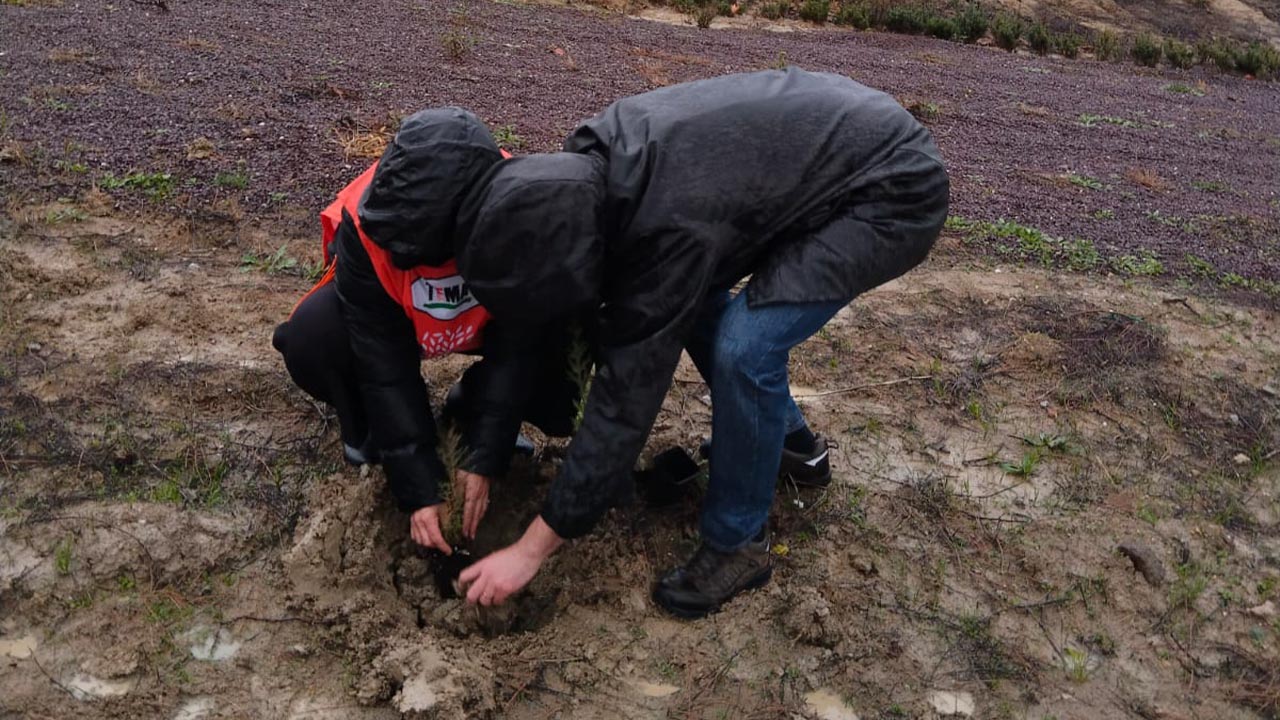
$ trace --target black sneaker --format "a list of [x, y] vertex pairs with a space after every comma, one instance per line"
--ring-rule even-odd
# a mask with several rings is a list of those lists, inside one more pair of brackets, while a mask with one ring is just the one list
[[687, 563], [670, 571], [659, 579], [652, 594], [654, 602], [675, 616], [688, 619], [700, 618], [719, 610], [722, 605], [740, 593], [764, 585], [771, 578], [772, 566], [766, 536], [734, 552], [724, 553], [702, 544]]
[[[830, 446], [822, 435], [816, 435], [814, 452], [808, 453], [797, 453], [783, 448], [778, 474], [780, 479], [788, 479], [798, 485], [814, 487], [828, 487], [832, 478], [832, 474], [829, 457]], [[700, 446], [699, 453], [705, 459], [710, 459], [711, 443], [709, 439]]]

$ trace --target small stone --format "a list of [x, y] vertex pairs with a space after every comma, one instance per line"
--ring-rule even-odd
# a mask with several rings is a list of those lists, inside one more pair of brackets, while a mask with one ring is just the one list
[[1255, 617], [1267, 619], [1274, 618], [1277, 614], [1276, 604], [1273, 601], [1269, 600], [1261, 604], [1248, 609], [1248, 613]]
[[28, 351], [33, 352], [33, 353], [38, 352], [42, 349], [42, 345], [37, 342], [28, 343], [26, 347]]
[[187, 267], [188, 270], [193, 272], [199, 270], [200, 266], [198, 263], [192, 262]]
[[1238, 465], [1243, 465], [1248, 464], [1251, 460], [1249, 456], [1243, 453], [1237, 453], [1233, 458], [1233, 462]]
[[975, 711], [975, 701], [972, 694], [966, 692], [932, 691], [928, 700], [936, 712], [944, 716], [957, 716], [971, 717]]
[[1233, 425], [1240, 425], [1241, 420], [1238, 414], [1233, 413], [1228, 416], [1230, 421]]
[[853, 556], [851, 563], [853, 568], [863, 575], [868, 576], [874, 575], [878, 573], [878, 569], [873, 561], [863, 556]]
[[289, 649], [292, 654], [298, 657], [308, 657], [313, 654], [312, 650], [304, 644], [294, 644]]
[[829, 690], [820, 689], [808, 693], [805, 697], [805, 705], [819, 720], [858, 720], [858, 716], [850, 709], [842, 698]]
[[1049, 407], [1049, 403], [1047, 400], [1043, 400], [1039, 403], [1041, 408], [1047, 408]]

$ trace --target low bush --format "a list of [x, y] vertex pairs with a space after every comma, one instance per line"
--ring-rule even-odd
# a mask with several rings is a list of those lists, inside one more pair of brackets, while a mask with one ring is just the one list
[[926, 28], [930, 13], [920, 6], [910, 5], [894, 5], [888, 9], [884, 22], [886, 29], [895, 32], [907, 34], [921, 34]]
[[1163, 53], [1162, 46], [1158, 38], [1151, 34], [1143, 32], [1137, 35], [1134, 39], [1131, 53], [1134, 60], [1138, 63], [1145, 66], [1154, 67], [1158, 65]]
[[935, 15], [928, 18], [926, 22], [926, 32], [931, 36], [946, 40], [953, 40], [958, 37], [959, 31], [955, 20], [941, 15]]
[[1027, 33], [1027, 38], [1028, 44], [1032, 51], [1039, 55], [1046, 55], [1052, 49], [1053, 43], [1053, 38], [1047, 26], [1042, 22], [1035, 22], [1029, 29]]
[[861, 3], [844, 2], [837, 13], [834, 21], [838, 24], [852, 27], [861, 30], [868, 29], [871, 25], [871, 19], [868, 7]]
[[1173, 38], [1167, 38], [1164, 43], [1163, 52], [1166, 59], [1170, 65], [1177, 68], [1186, 69], [1192, 67], [1196, 61], [1196, 53], [1193, 47], [1188, 44]]
[[1081, 37], [1076, 33], [1072, 31], [1068, 31], [1060, 34], [1055, 37], [1055, 48], [1058, 53], [1064, 57], [1069, 58], [1077, 58], [1081, 44]]
[[1113, 30], [1103, 30], [1094, 38], [1094, 55], [1098, 60], [1111, 62], [1119, 59], [1122, 54], [1120, 37]]
[[799, 16], [803, 19], [815, 23], [822, 24], [826, 22], [830, 14], [830, 4], [829, 0], [805, 0], [799, 11]]
[[1239, 72], [1257, 77], [1266, 77], [1274, 74], [1280, 70], [1280, 51], [1268, 44], [1254, 41], [1246, 47], [1238, 48], [1235, 54], [1235, 62], [1236, 68]]
[[1017, 17], [1007, 13], [999, 13], [991, 23], [991, 31], [996, 45], [1012, 53], [1017, 48], [1023, 32], [1023, 22]]

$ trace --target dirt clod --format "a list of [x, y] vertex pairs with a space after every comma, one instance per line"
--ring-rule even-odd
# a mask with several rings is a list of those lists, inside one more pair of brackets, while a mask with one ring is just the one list
[[1119, 552], [1130, 559], [1135, 569], [1141, 574], [1148, 584], [1154, 587], [1160, 587], [1164, 585], [1166, 578], [1166, 571], [1161, 561], [1155, 552], [1145, 545], [1130, 542], [1121, 544], [1117, 547]]

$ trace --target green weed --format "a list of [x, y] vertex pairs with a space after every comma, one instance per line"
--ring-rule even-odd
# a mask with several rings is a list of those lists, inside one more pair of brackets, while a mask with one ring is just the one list
[[281, 245], [275, 252], [268, 255], [260, 255], [250, 252], [242, 256], [241, 263], [241, 270], [245, 272], [252, 270], [256, 270], [270, 274], [279, 274], [294, 269], [298, 264], [297, 259], [287, 254], [287, 246]]
[[1099, 209], [1092, 214], [1093, 218], [1099, 220], [1108, 220], [1115, 219], [1116, 213], [1110, 209]]
[[1120, 38], [1113, 30], [1102, 30], [1094, 39], [1094, 53], [1096, 58], [1101, 61], [1115, 61], [1119, 59], [1121, 55], [1121, 43]]
[[1169, 605], [1171, 609], [1193, 609], [1196, 602], [1208, 586], [1208, 580], [1199, 565], [1193, 562], [1189, 562], [1176, 566], [1175, 571], [1177, 576], [1169, 592]]
[[1063, 648], [1063, 659], [1066, 672], [1069, 678], [1076, 683], [1085, 683], [1089, 678], [1089, 656], [1087, 652], [1069, 646]]
[[1027, 478], [1033, 475], [1037, 469], [1041, 460], [1041, 452], [1037, 449], [1033, 449], [1023, 454], [1021, 459], [1015, 462], [1010, 462], [1006, 461], [999, 464], [1000, 468], [1010, 475], [1023, 478]]
[[1229, 191], [1229, 186], [1225, 183], [1217, 181], [1192, 181], [1191, 187], [1199, 191], [1213, 193], [1224, 193]]
[[1091, 190], [1103, 190], [1105, 186], [1100, 180], [1091, 177], [1074, 174], [1070, 174], [1066, 176], [1070, 183], [1079, 187]]
[[1173, 38], [1167, 38], [1164, 43], [1163, 52], [1165, 58], [1172, 67], [1183, 69], [1188, 69], [1196, 63], [1196, 51], [1192, 46]]
[[119, 189], [128, 189], [139, 190], [153, 200], [161, 200], [166, 198], [174, 191], [175, 181], [171, 173], [149, 173], [133, 172], [122, 177], [118, 177], [109, 173], [98, 181], [98, 186], [106, 190]]
[[494, 129], [492, 134], [495, 140], [501, 147], [513, 150], [518, 149], [524, 145], [524, 138], [515, 132], [515, 125], [508, 124]]
[[1158, 525], [1159, 517], [1154, 509], [1148, 505], [1142, 505], [1137, 509], [1136, 514], [1139, 519], [1153, 526]]
[[1163, 54], [1162, 45], [1157, 37], [1149, 33], [1143, 32], [1135, 36], [1131, 50], [1131, 54], [1136, 63], [1154, 68], [1159, 63]]
[[1058, 53], [1064, 57], [1069, 58], [1077, 58], [1083, 41], [1079, 34], [1072, 32], [1065, 32], [1057, 35], [1055, 39], [1055, 48]]
[[87, 213], [77, 208], [60, 208], [51, 210], [46, 213], [44, 220], [46, 224], [54, 225], [69, 222], [76, 223], [85, 221], [88, 217]]
[[955, 17], [956, 27], [959, 35], [964, 41], [972, 43], [982, 38], [986, 34], [990, 24], [990, 20], [985, 10], [976, 2], [968, 2]]
[[805, 0], [799, 10], [799, 16], [804, 20], [820, 24], [824, 24], [827, 20], [830, 14], [830, 4], [829, 0]]
[[1053, 38], [1047, 26], [1042, 22], [1034, 22], [1027, 32], [1027, 39], [1030, 49], [1038, 55], [1047, 55], [1053, 46]]
[[960, 33], [958, 25], [953, 19], [939, 15], [935, 15], [928, 18], [926, 22], [925, 32], [929, 35], [933, 37], [945, 40], [954, 40]]
[[221, 172], [216, 174], [213, 181], [215, 186], [239, 190], [245, 190], [249, 184], [249, 177], [246, 173], [239, 171], [234, 172]]
[[991, 33], [997, 46], [1010, 52], [1016, 50], [1023, 33], [1023, 22], [1017, 17], [1008, 13], [1003, 12], [997, 14], [991, 23]]
[[70, 574], [70, 570], [73, 557], [74, 539], [69, 537], [62, 541], [55, 547], [54, 558], [54, 566], [57, 573], [64, 576]]
[[1112, 259], [1110, 264], [1113, 270], [1120, 274], [1130, 276], [1157, 276], [1164, 273], [1164, 266], [1156, 256], [1150, 251], [1145, 250], [1136, 255], [1124, 255]]
[[1115, 116], [1110, 116], [1082, 113], [1077, 119], [1077, 123], [1085, 127], [1094, 127], [1101, 123], [1127, 128], [1137, 128], [1141, 127], [1140, 123], [1128, 119]]
[[781, 19], [786, 16], [790, 6], [790, 2], [781, 1], [776, 2], [765, 2], [759, 7], [758, 14], [763, 18], [775, 20]]
[[849, 26], [861, 30], [867, 30], [871, 25], [871, 16], [867, 7], [864, 3], [843, 2], [835, 17], [835, 24]]

